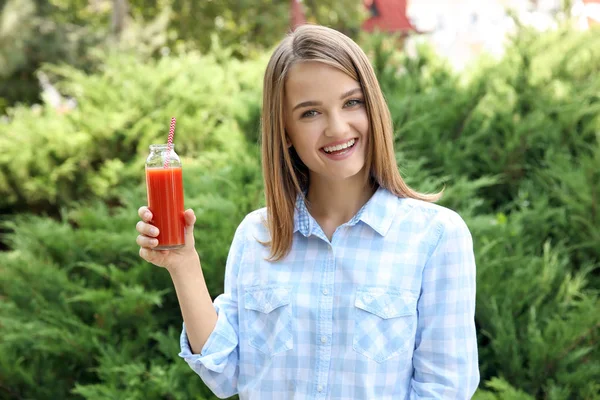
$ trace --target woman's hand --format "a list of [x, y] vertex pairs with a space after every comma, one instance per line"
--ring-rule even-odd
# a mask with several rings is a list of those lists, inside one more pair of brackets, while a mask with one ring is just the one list
[[159, 233], [158, 228], [150, 223], [153, 217], [151, 211], [145, 206], [139, 207], [138, 214], [141, 219], [136, 225], [136, 229], [139, 233], [135, 242], [141, 247], [139, 253], [141, 258], [157, 266], [165, 268], [172, 272], [179, 266], [190, 264], [189, 260], [198, 259], [198, 254], [195, 248], [195, 244], [193, 232], [194, 225], [196, 218], [192, 209], [186, 210], [184, 214], [185, 218], [185, 244], [182, 248], [171, 250], [153, 250], [158, 244], [157, 237]]

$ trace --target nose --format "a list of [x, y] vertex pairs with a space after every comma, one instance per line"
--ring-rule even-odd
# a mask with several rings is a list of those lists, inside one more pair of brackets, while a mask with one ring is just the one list
[[330, 114], [327, 121], [327, 125], [325, 131], [325, 136], [330, 137], [343, 137], [347, 135], [349, 128], [349, 123], [340, 112], [334, 112]]

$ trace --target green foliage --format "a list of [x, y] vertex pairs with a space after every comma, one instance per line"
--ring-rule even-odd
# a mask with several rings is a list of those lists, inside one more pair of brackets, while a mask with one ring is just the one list
[[[267, 0], [232, 0], [210, 1], [180, 0], [129, 0], [134, 15], [144, 18], [152, 18], [164, 8], [172, 9], [171, 26], [172, 38], [191, 44], [203, 52], [209, 51], [212, 45], [212, 34], [216, 34], [223, 45], [231, 49], [234, 56], [244, 58], [273, 45], [290, 29], [290, 1], [286, 0], [275, 1]], [[348, 34], [356, 33], [364, 16], [365, 11], [362, 2], [353, 0], [306, 0], [301, 3], [308, 22], [317, 23], [335, 28]]]
[[496, 393], [481, 390], [477, 392], [473, 398], [473, 400], [533, 400], [535, 397], [530, 396], [519, 390], [515, 389], [507, 382], [503, 379], [499, 378], [494, 378], [485, 384], [486, 388], [494, 389]]
[[[217, 40], [212, 41], [212, 53], [201, 55], [195, 52], [178, 53], [142, 63], [139, 57], [109, 54], [102, 69], [92, 75], [67, 66], [48, 66], [43, 70], [58, 81], [61, 90], [77, 99], [77, 109], [60, 115], [45, 104], [36, 111], [21, 106], [11, 110], [9, 122], [0, 126], [0, 207], [9, 212], [1, 227], [6, 251], [0, 253], [0, 398], [72, 399], [215, 398], [177, 355], [181, 316], [168, 273], [141, 261], [135, 241], [136, 209], [145, 203], [143, 164], [149, 143], [164, 141], [170, 116], [178, 117], [176, 144], [183, 161], [186, 206], [197, 212], [196, 242], [211, 295], [222, 292], [225, 260], [234, 230], [245, 214], [264, 205], [257, 141], [264, 56], [238, 61], [234, 50]], [[599, 300], [600, 228], [598, 205], [600, 181], [599, 104], [600, 43], [594, 34], [563, 30], [536, 37], [524, 30], [500, 61], [486, 59], [459, 75], [427, 48], [421, 48], [413, 59], [394, 50], [397, 41], [376, 36], [360, 38], [373, 61], [394, 118], [398, 165], [410, 186], [427, 193], [446, 188], [441, 204], [457, 210], [467, 221], [473, 236], [478, 267], [477, 322], [482, 382], [476, 400], [600, 399]]]
[[234, 60], [221, 63], [213, 56], [188, 55], [182, 56], [167, 56], [155, 62], [141, 63], [133, 56], [110, 56], [100, 73], [89, 75], [70, 66], [47, 67], [48, 72], [63, 79], [58, 85], [64, 92], [76, 98], [79, 106], [67, 114], [59, 114], [48, 107], [42, 109], [16, 108], [10, 114], [10, 123], [0, 125], [0, 209], [25, 209], [54, 213], [59, 205], [90, 197], [119, 202], [120, 185], [129, 186], [138, 183], [149, 144], [166, 142], [169, 121], [172, 116], [186, 116], [179, 121], [175, 139], [177, 151], [192, 157], [208, 150], [232, 154], [244, 151], [240, 124], [249, 130], [258, 129], [258, 97], [262, 59], [244, 63]]
[[89, 57], [88, 48], [97, 44], [102, 40], [102, 32], [87, 26], [82, 26], [64, 20], [55, 5], [45, 0], [9, 0], [0, 4], [0, 113], [5, 113], [5, 108], [16, 103], [24, 103], [29, 104], [40, 101], [40, 88], [35, 72], [43, 63], [66, 63], [88, 71], [94, 64], [93, 59]]

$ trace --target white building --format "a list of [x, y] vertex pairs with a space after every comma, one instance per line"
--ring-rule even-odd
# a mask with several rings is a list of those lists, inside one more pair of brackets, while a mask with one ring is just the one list
[[[484, 52], [498, 56], [502, 54], [507, 34], [514, 30], [514, 23], [507, 13], [507, 8], [513, 9], [523, 23], [533, 26], [541, 30], [552, 29], [556, 24], [556, 16], [562, 12], [562, 0], [409, 0], [407, 10], [408, 17], [417, 29], [425, 34], [412, 37], [407, 46], [407, 51], [414, 51], [414, 46], [420, 41], [426, 40], [431, 42], [439, 53], [447, 57], [456, 68], [462, 68], [474, 57]], [[579, 0], [574, 2], [573, 14], [580, 9], [583, 2]]]

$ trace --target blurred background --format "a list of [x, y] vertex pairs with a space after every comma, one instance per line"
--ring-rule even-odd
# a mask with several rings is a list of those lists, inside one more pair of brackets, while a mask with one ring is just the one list
[[264, 205], [259, 147], [262, 77], [270, 53], [287, 31], [302, 23], [318, 23], [338, 29], [358, 42], [372, 61], [393, 116], [398, 166], [410, 185], [423, 192], [447, 189], [440, 203], [462, 214], [473, 234], [478, 269], [476, 318], [482, 381], [475, 400], [600, 399], [600, 305], [598, 300], [600, 245], [600, 0], [303, 0], [3, 0], [0, 9], [0, 399], [215, 399], [178, 355], [181, 315], [168, 273], [141, 260], [135, 243], [138, 206], [146, 204], [144, 164], [149, 144], [166, 141], [171, 116], [177, 117], [175, 141], [184, 166], [185, 203], [198, 215], [195, 235], [209, 289], [214, 297], [222, 292], [225, 260], [235, 228], [248, 212]]

